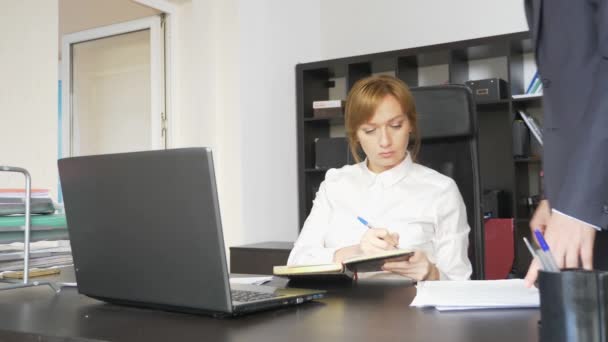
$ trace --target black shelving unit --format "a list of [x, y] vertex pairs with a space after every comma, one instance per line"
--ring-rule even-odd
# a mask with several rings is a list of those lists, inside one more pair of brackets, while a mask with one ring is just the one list
[[[519, 275], [523, 274], [531, 260], [521, 238], [525, 236], [529, 237], [528, 223], [532, 212], [524, 199], [539, 192], [541, 162], [537, 156], [517, 160], [512, 155], [512, 123], [518, 116], [516, 110], [533, 108], [538, 112], [542, 111], [542, 96], [511, 99], [511, 94], [524, 94], [524, 55], [534, 53], [528, 31], [407, 49], [300, 64], [296, 65], [298, 169], [299, 195], [299, 220], [301, 228], [311, 209], [315, 194], [327, 171], [315, 169], [314, 150], [314, 138], [334, 136], [336, 131], [343, 132], [344, 118], [318, 119], [313, 117], [312, 101], [345, 99], [349, 90], [357, 80], [375, 74], [389, 73], [399, 78], [411, 87], [449, 83], [464, 84], [470, 77], [470, 63], [482, 63], [490, 59], [504, 60], [503, 75], [492, 75], [488, 77], [503, 77], [509, 84], [508, 98], [495, 101], [481, 102], [477, 104], [479, 134], [480, 169], [482, 189], [501, 189], [508, 194], [510, 205], [507, 217], [515, 218], [515, 261], [514, 268]], [[432, 68], [436, 71], [430, 82], [424, 71]]]

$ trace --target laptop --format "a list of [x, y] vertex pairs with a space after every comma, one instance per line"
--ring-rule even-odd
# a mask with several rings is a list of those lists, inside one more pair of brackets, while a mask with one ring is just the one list
[[90, 297], [113, 303], [219, 316], [231, 316], [288, 305], [298, 304], [324, 297], [325, 291], [253, 285], [230, 285], [226, 259], [212, 154], [210, 148], [187, 148], [179, 149], [76, 157], [60, 159], [58, 165], [74, 262], [75, 274], [79, 292]]

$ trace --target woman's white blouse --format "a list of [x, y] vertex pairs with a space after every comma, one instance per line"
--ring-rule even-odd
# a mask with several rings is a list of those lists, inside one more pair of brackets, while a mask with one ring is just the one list
[[327, 171], [325, 179], [321, 184], [310, 213], [289, 257], [288, 265], [332, 263], [335, 250], [345, 247], [358, 244], [368, 228], [357, 220], [357, 216], [364, 218], [374, 227], [387, 229], [399, 233], [399, 247], [424, 251], [430, 261], [436, 265], [440, 274], [440, 279], [459, 280], [469, 279], [472, 271], [467, 252], [469, 228], [467, 221], [466, 209], [458, 188], [452, 179], [419, 164], [413, 163], [409, 155], [398, 166], [378, 174], [371, 172], [367, 167], [365, 162]]

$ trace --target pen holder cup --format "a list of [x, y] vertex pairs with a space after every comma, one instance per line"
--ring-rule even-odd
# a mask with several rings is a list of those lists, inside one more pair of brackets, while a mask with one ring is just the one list
[[592, 342], [608, 342], [606, 335], [608, 328], [608, 321], [606, 309], [608, 308], [608, 272], [590, 271], [579, 269], [566, 269], [559, 272], [539, 272], [538, 283], [540, 294], [540, 305], [541, 317], [539, 337], [541, 342], [579, 341]]

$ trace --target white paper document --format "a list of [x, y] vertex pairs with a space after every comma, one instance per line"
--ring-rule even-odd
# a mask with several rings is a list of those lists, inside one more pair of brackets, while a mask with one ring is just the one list
[[271, 281], [273, 277], [271, 276], [267, 276], [263, 277], [238, 277], [230, 278], [230, 284], [234, 284], [253, 285], [261, 285], [266, 284], [266, 283]]
[[422, 307], [434, 307], [439, 311], [460, 310], [494, 309], [499, 308], [534, 308], [539, 307], [539, 293], [537, 288], [527, 288], [522, 279], [510, 279], [508, 280], [489, 280], [467, 281], [428, 281], [418, 283], [416, 296], [409, 306]]

